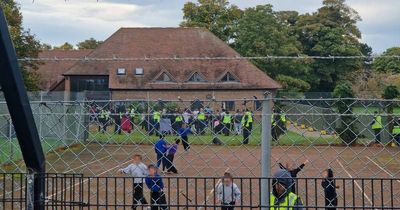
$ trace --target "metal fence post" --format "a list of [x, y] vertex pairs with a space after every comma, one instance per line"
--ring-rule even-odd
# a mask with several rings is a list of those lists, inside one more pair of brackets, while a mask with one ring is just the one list
[[272, 106], [271, 99], [271, 93], [266, 91], [265, 96], [262, 105], [262, 137], [261, 146], [262, 150], [261, 155], [262, 153], [261, 162], [262, 160], [261, 168], [262, 166], [261, 195], [261, 205], [263, 210], [268, 210], [267, 206], [269, 205], [269, 194], [270, 196], [269, 181], [268, 179], [271, 175], [271, 119]]

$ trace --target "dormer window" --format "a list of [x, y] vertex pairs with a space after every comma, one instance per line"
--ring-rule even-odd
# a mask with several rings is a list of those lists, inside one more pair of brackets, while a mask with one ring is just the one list
[[117, 75], [126, 75], [126, 69], [124, 68], [118, 68], [117, 71]]
[[229, 72], [227, 72], [220, 80], [220, 82], [239, 82], [238, 78], [231, 73]]
[[188, 81], [189, 82], [206, 82], [206, 79], [201, 75], [197, 72], [193, 73], [195, 74], [192, 74]]
[[135, 74], [136, 76], [140, 76], [144, 75], [144, 71], [143, 68], [136, 68], [135, 70]]
[[174, 82], [174, 81], [171, 76], [167, 73], [166, 72], [162, 72], [155, 80], [157, 82]]

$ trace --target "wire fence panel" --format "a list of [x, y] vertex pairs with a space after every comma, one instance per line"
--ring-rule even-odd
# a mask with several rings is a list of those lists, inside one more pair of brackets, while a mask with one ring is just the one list
[[[90, 178], [74, 177], [70, 182], [75, 181], [80, 186], [85, 186], [82, 196], [95, 196], [97, 204], [130, 205], [131, 194], [123, 188], [132, 184], [132, 179], [121, 179], [130, 175], [122, 175], [118, 172], [132, 163], [132, 155], [137, 154], [142, 155], [142, 162], [146, 164], [157, 164], [158, 158], [163, 176], [169, 179], [167, 189], [181, 195], [168, 197], [168, 203], [180, 203], [183, 195], [179, 193], [181, 189], [193, 188], [196, 195], [192, 200], [197, 199], [196, 205], [200, 205], [207, 193], [197, 189], [212, 189], [216, 184], [200, 179], [206, 177], [220, 177], [226, 172], [230, 172], [234, 178], [249, 177], [260, 177], [262, 161], [261, 157], [262, 131], [263, 127], [271, 136], [271, 164], [267, 163], [273, 172], [281, 168], [287, 169], [299, 178], [320, 177], [329, 168], [333, 170], [335, 177], [343, 179], [340, 184], [342, 205], [353, 206], [375, 206], [387, 202], [370, 194], [376, 192], [380, 192], [395, 189], [398, 182], [382, 181], [378, 179], [399, 179], [400, 152], [399, 148], [400, 134], [396, 133], [400, 125], [400, 101], [391, 100], [339, 99], [298, 99], [272, 98], [274, 108], [263, 113], [261, 99], [232, 99], [220, 101], [212, 98], [205, 100], [107, 100], [93, 100], [100, 94], [77, 93], [77, 101], [62, 101], [63, 94], [52, 94], [31, 94], [31, 105], [46, 157], [47, 169], [48, 173], [65, 173], [80, 174]], [[26, 171], [5, 102], [0, 102], [0, 148], [1, 172], [22, 172]], [[312, 206], [317, 206], [323, 203], [323, 193], [319, 181], [302, 180], [298, 184], [298, 194]], [[245, 200], [259, 199], [259, 183], [243, 180], [241, 186], [256, 190], [256, 194], [244, 189], [242, 196]], [[271, 120], [271, 126], [267, 128], [262, 122], [263, 117]], [[167, 147], [158, 145], [161, 134], [167, 143]], [[16, 186], [11, 188], [7, 185], [1, 189], [6, 193], [12, 189], [20, 189]], [[196, 177], [178, 181], [168, 177]], [[180, 141], [176, 151], [172, 147], [176, 139]], [[367, 183], [362, 183], [361, 178], [372, 179]], [[96, 195], [101, 190], [107, 197]], [[351, 193], [354, 199], [349, 198], [345, 193]], [[308, 196], [311, 190], [314, 196]], [[95, 177], [111, 177], [106, 179]]]

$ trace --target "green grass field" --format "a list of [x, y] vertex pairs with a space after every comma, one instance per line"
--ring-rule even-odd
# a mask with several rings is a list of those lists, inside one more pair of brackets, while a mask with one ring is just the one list
[[[377, 111], [382, 113], [382, 110], [380, 108], [376, 107], [353, 107], [353, 112], [355, 113], [372, 114], [376, 111]], [[400, 107], [395, 107], [393, 111], [394, 114], [400, 114]]]

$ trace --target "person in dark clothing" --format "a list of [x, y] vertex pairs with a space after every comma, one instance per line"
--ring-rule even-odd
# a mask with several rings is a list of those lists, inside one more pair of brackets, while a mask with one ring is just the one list
[[168, 209], [165, 194], [163, 190], [164, 186], [161, 176], [158, 173], [158, 168], [154, 165], [151, 164], [148, 166], [149, 174], [145, 179], [146, 186], [149, 188], [150, 192], [151, 206], [151, 210], [158, 210], [160, 206], [160, 210], [164, 210]]
[[323, 172], [323, 175], [324, 179], [321, 183], [322, 186], [324, 190], [325, 198], [325, 202], [326, 210], [336, 210], [337, 202], [338, 204], [336, 189], [337, 187], [335, 182], [333, 173], [332, 169], [328, 169]]
[[156, 141], [155, 145], [154, 147], [157, 159], [157, 167], [160, 167], [161, 163], [162, 165], [163, 171], [164, 171], [167, 164], [166, 163], [166, 152], [168, 147], [167, 146], [167, 141], [165, 140], [163, 135], [160, 135], [160, 139]]
[[191, 132], [191, 128], [189, 127], [184, 123], [183, 123], [181, 127], [178, 131], [178, 135], [181, 137], [183, 145], [185, 151], [187, 151], [191, 148], [190, 147], [188, 139], [188, 136]]
[[309, 163], [309, 162], [307, 159], [305, 162], [296, 168], [295, 168], [293, 163], [291, 162], [287, 162], [285, 167], [283, 164], [279, 163], [279, 167], [282, 169], [287, 170], [290, 174], [293, 179], [294, 177], [294, 184], [292, 185], [291, 192], [296, 192], [296, 179], [299, 172], [303, 169], [305, 165]]
[[166, 154], [167, 172], [168, 173], [172, 173], [177, 174], [178, 172], [173, 162], [174, 161], [174, 157], [178, 149], [178, 146], [181, 140], [179, 139], [175, 139], [175, 142], [168, 147]]
[[299, 210], [303, 210], [303, 204], [301, 199], [298, 195], [294, 193], [289, 190], [294, 185], [294, 181], [290, 174], [287, 170], [281, 169], [280, 169], [274, 174], [272, 184], [272, 191], [270, 195], [270, 202], [269, 200], [270, 209], [284, 209]]

